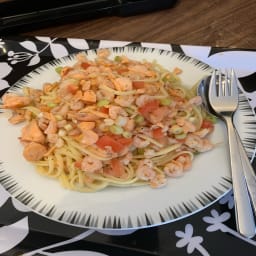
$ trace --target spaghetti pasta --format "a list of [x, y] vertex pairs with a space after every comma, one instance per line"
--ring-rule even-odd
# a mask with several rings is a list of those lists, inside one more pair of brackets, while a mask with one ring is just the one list
[[126, 56], [117, 56], [113, 59], [109, 59], [109, 51], [105, 49], [99, 49], [97, 58], [90, 60], [82, 53], [78, 54], [74, 66], [58, 67], [55, 71], [59, 73], [59, 80], [52, 83], [46, 82], [41, 90], [28, 87], [23, 88], [23, 96], [7, 92], [3, 97], [3, 104], [1, 108], [12, 110], [13, 114], [9, 121], [14, 124], [25, 120], [26, 124], [22, 129], [20, 140], [24, 147], [23, 157], [32, 163], [40, 174], [58, 180], [64, 188], [82, 192], [92, 192], [104, 189], [109, 186], [124, 187], [130, 186], [149, 185], [154, 189], [166, 185], [168, 177], [175, 177], [183, 174], [191, 168], [195, 153], [201, 153], [212, 149], [213, 145], [208, 138], [214, 127], [214, 123], [201, 106], [201, 99], [183, 86], [178, 74], [181, 70], [176, 68], [173, 72], [164, 68], [156, 62], [131, 60]]

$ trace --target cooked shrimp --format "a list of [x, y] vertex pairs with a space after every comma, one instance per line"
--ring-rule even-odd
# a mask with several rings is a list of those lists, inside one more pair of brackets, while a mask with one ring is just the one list
[[176, 118], [176, 123], [180, 126], [181, 126], [184, 133], [191, 132], [195, 132], [196, 130], [196, 125], [182, 117], [178, 117], [180, 118]]
[[83, 101], [91, 103], [95, 103], [96, 101], [96, 95], [94, 91], [92, 90], [88, 90], [84, 92], [82, 99]]
[[122, 157], [121, 161], [124, 165], [128, 165], [132, 159], [133, 157], [132, 153], [130, 152], [127, 153], [127, 155], [126, 153], [124, 157]]
[[41, 130], [45, 130], [48, 126], [49, 122], [49, 120], [43, 117], [39, 117], [38, 119], [38, 123], [37, 121], [39, 127]]
[[114, 95], [113, 93], [106, 90], [101, 90], [99, 89], [96, 93], [97, 100], [100, 100], [105, 99], [111, 101], [114, 99]]
[[6, 94], [2, 97], [3, 103], [2, 108], [11, 109], [20, 108], [26, 106], [30, 104], [31, 100], [29, 97], [25, 96], [19, 96], [15, 94], [9, 93], [7, 94]]
[[80, 100], [73, 102], [70, 104], [70, 109], [73, 110], [82, 110], [80, 109], [84, 108], [84, 102]]
[[150, 143], [149, 141], [145, 140], [142, 139], [137, 136], [135, 136], [133, 140], [133, 145], [138, 148], [143, 148], [147, 147]]
[[126, 96], [117, 96], [114, 101], [119, 105], [123, 107], [128, 107], [132, 105], [135, 99], [134, 96], [130, 95]]
[[178, 177], [183, 175], [184, 174], [184, 170], [183, 165], [181, 162], [174, 160], [172, 160], [172, 161], [166, 164], [163, 169], [166, 175], [170, 177]]
[[150, 186], [153, 188], [159, 188], [165, 186], [167, 184], [167, 180], [165, 176], [165, 175], [158, 173], [160, 174], [156, 174], [156, 175], [150, 182]]
[[134, 119], [128, 119], [127, 123], [125, 124], [124, 129], [127, 131], [133, 131], [133, 130], [135, 127], [135, 123]]
[[152, 96], [145, 94], [143, 94], [139, 96], [136, 98], [136, 105], [139, 107], [143, 106], [145, 103], [146, 102], [152, 100]]
[[21, 109], [21, 110], [19, 109], [14, 111], [13, 110], [12, 116], [7, 120], [12, 124], [17, 124], [22, 122], [26, 120], [25, 111], [26, 110]]
[[72, 130], [68, 131], [68, 135], [71, 136], [76, 136], [81, 134], [81, 133], [80, 129], [76, 128], [73, 128], [75, 129], [70, 129]]
[[116, 119], [119, 115], [123, 116], [127, 116], [127, 114], [125, 110], [119, 106], [118, 106], [113, 105], [109, 107], [109, 115], [111, 119]]
[[129, 91], [133, 89], [132, 82], [129, 78], [125, 77], [119, 77], [115, 79], [112, 80], [114, 81], [112, 81], [115, 86], [116, 90], [121, 91]]
[[106, 58], [110, 55], [110, 51], [107, 49], [99, 49], [97, 52], [98, 57], [102, 58]]
[[80, 84], [82, 87], [82, 91], [86, 91], [90, 89], [91, 89], [91, 81], [89, 80], [82, 80], [84, 79], [80, 80]]
[[81, 164], [81, 170], [85, 171], [86, 172], [93, 173], [102, 169], [103, 165], [101, 161], [90, 156], [85, 156], [82, 161]]
[[59, 138], [58, 134], [53, 134], [49, 133], [51, 134], [47, 134], [47, 141], [52, 144], [58, 143], [57, 142], [58, 138]]
[[91, 122], [87, 121], [88, 122], [83, 121], [85, 122], [81, 122], [77, 125], [79, 129], [83, 132], [88, 130], [92, 130], [95, 126], [95, 122], [89, 121]]
[[153, 169], [153, 162], [151, 160], [147, 159], [140, 161], [137, 169], [136, 170], [136, 177], [137, 177], [141, 180], [148, 181], [152, 180], [156, 175], [156, 173]]
[[185, 154], [181, 154], [183, 155], [178, 156], [175, 160], [178, 162], [182, 163], [183, 167], [183, 168], [185, 171], [190, 169], [192, 165], [192, 159], [191, 155]]
[[69, 112], [68, 115], [68, 119], [80, 121], [95, 121], [99, 119], [99, 117], [94, 114], [90, 113], [82, 112], [78, 112], [72, 113], [74, 112]]
[[61, 105], [54, 107], [51, 111], [53, 114], [65, 117], [67, 114], [69, 110], [69, 105], [67, 104], [61, 104]]
[[160, 107], [153, 111], [149, 116], [149, 118], [148, 118], [151, 123], [155, 124], [160, 122], [168, 115], [169, 111], [168, 107], [162, 106], [164, 107]]
[[98, 140], [99, 139], [99, 135], [95, 132], [91, 130], [85, 130], [84, 132], [83, 130], [82, 136], [81, 143], [87, 145], [91, 145], [95, 144]]
[[73, 70], [69, 71], [67, 75], [66, 74], [65, 79], [73, 80], [77, 80], [78, 81], [83, 79], [84, 81], [87, 77], [87, 75], [85, 70], [81, 70], [81, 69], [79, 70]]
[[194, 134], [202, 138], [206, 137], [212, 130], [211, 128], [203, 128], [193, 133]]
[[34, 142], [30, 142], [24, 147], [23, 154], [24, 158], [28, 161], [37, 161], [41, 160], [46, 153], [47, 153], [47, 147], [39, 143]]
[[189, 134], [186, 138], [185, 143], [185, 145], [189, 146], [190, 148], [194, 149], [199, 152], [205, 152], [211, 150], [213, 148], [213, 144], [207, 139], [203, 138], [201, 138], [198, 136], [193, 134]]
[[202, 100], [201, 96], [196, 96], [192, 98], [188, 101], [189, 104], [194, 105], [201, 105], [202, 104]]
[[54, 119], [50, 120], [50, 121], [47, 128], [45, 129], [44, 133], [47, 134], [54, 134], [56, 133], [58, 129], [57, 125], [57, 121]]
[[28, 123], [25, 127], [22, 128], [21, 135], [21, 141], [25, 141], [36, 142], [43, 144], [44, 144], [45, 140], [45, 136], [41, 130], [40, 129], [35, 119], [32, 120], [32, 121]]

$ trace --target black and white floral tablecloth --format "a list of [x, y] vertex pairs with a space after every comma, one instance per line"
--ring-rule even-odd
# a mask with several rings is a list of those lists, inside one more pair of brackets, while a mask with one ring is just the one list
[[[246, 255], [256, 255], [256, 238], [247, 239], [238, 234], [235, 227], [233, 195], [231, 191], [215, 203], [203, 210], [191, 216], [175, 222], [145, 229], [113, 231], [105, 230], [97, 231], [56, 222], [33, 212], [8, 194], [0, 184], [0, 254], [11, 256], [19, 255], [30, 256], [34, 255], [83, 256], [100, 256], [111, 255], [115, 256], [142, 255], [175, 255], [179, 256], [186, 255], [201, 256], [214, 255], [231, 255], [235, 256]], [[131, 45], [141, 45], [147, 47], [152, 47], [184, 53], [189, 56], [196, 58], [216, 68], [234, 68], [242, 86], [241, 89], [245, 96], [244, 100], [249, 103], [247, 111], [251, 117], [252, 128], [256, 126], [256, 118], [254, 121], [254, 113], [256, 109], [256, 50], [221, 48], [198, 46], [131, 42], [100, 40], [89, 40], [74, 38], [37, 37], [0, 37], [0, 96], [15, 82], [30, 71], [55, 58], [59, 58], [82, 50], [107, 47]], [[255, 152], [256, 138], [256, 130], [252, 129], [243, 141], [255, 170], [256, 168]]]

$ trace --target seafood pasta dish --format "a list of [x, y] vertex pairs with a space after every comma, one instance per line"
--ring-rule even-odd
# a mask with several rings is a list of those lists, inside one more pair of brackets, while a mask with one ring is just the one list
[[198, 154], [211, 150], [214, 146], [208, 138], [214, 128], [214, 120], [201, 106], [203, 100], [192, 91], [184, 87], [179, 76], [183, 71], [178, 67], [169, 71], [154, 61], [142, 61], [134, 60], [124, 55], [120, 55], [110, 58], [108, 49], [98, 49], [96, 58], [92, 60], [88, 59], [85, 53], [76, 54], [75, 64], [68, 66], [60, 66], [55, 69], [60, 78], [54, 82], [45, 81], [41, 89], [34, 89], [30, 85], [23, 87], [21, 94], [9, 92], [3, 96], [1, 108], [11, 110], [12, 114], [8, 121], [14, 125], [23, 122], [19, 139], [23, 146], [23, 157], [34, 165], [36, 170], [41, 174], [58, 180], [64, 188], [82, 192], [91, 192], [101, 190], [109, 186], [129, 186], [148, 185], [152, 188], [159, 188], [166, 185], [169, 178], [181, 176], [191, 169], [194, 158]]

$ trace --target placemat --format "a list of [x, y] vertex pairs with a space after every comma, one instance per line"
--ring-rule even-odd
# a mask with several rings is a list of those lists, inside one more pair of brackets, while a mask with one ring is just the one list
[[[10, 196], [2, 186], [0, 186], [0, 255], [19, 255], [56, 255], [71, 256], [89, 255], [96, 256], [111, 255], [115, 256], [124, 255], [175, 255], [179, 256], [186, 255], [224, 255], [228, 254], [237, 255], [256, 255], [256, 240], [244, 238], [236, 232], [235, 223], [233, 195], [231, 191], [209, 207], [189, 217], [167, 224], [155, 227], [136, 230], [92, 230], [56, 222], [33, 212], [18, 201]], [[14, 83], [24, 75], [52, 59], [61, 57], [84, 50], [89, 49], [131, 45], [156, 48], [183, 53], [202, 61], [215, 68], [234, 68], [241, 84], [240, 88], [245, 96], [242, 101], [250, 103], [246, 105], [252, 129], [243, 140], [245, 147], [255, 169], [256, 161], [254, 156], [256, 141], [256, 130], [252, 130], [256, 125], [253, 113], [256, 109], [256, 51], [248, 49], [236, 49], [186, 45], [164, 44], [144, 42], [132, 42], [101, 40], [94, 40], [78, 38], [23, 37], [0, 37], [0, 96]]]

